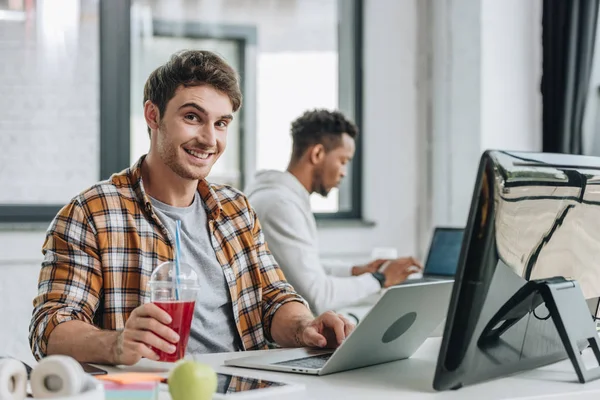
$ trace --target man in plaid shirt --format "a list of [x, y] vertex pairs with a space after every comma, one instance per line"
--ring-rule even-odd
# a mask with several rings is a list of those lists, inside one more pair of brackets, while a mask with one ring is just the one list
[[171, 353], [180, 337], [167, 326], [171, 316], [149, 301], [148, 281], [154, 267], [174, 258], [173, 219], [184, 219], [182, 253], [198, 270], [204, 284], [197, 300], [190, 341], [194, 346], [193, 350], [202, 352], [265, 349], [269, 341], [284, 346], [337, 347], [355, 326], [331, 311], [314, 318], [306, 303], [287, 282], [269, 251], [256, 215], [243, 194], [231, 187], [211, 184], [205, 180], [215, 162], [225, 149], [228, 126], [241, 105], [241, 94], [236, 73], [224, 60], [209, 51], [185, 51], [173, 55], [169, 61], [151, 74], [144, 87], [144, 113], [151, 141], [150, 151], [129, 168], [79, 194], [58, 213], [49, 228], [43, 248], [44, 256], [30, 329], [30, 343], [34, 356], [38, 359], [50, 354], [65, 354], [83, 362], [132, 365], [142, 358], [158, 359], [152, 347]]

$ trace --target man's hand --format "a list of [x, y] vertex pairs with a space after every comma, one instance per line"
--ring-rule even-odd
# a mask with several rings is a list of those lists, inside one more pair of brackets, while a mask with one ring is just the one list
[[343, 341], [354, 329], [355, 325], [342, 316], [330, 310], [314, 319], [301, 322], [298, 326], [295, 338], [297, 346], [300, 347], [337, 348]]
[[379, 270], [379, 269], [382, 265], [388, 261], [389, 260], [383, 259], [377, 259], [365, 265], [360, 266], [356, 266], [352, 268], [352, 273], [350, 273], [354, 276], [358, 276], [361, 275], [365, 273], [373, 273]]
[[405, 257], [392, 260], [390, 261], [382, 272], [386, 279], [384, 285], [385, 288], [399, 284], [406, 280], [409, 275], [421, 271], [422, 267], [420, 263], [412, 257]]
[[113, 349], [114, 364], [132, 365], [138, 362], [142, 358], [147, 358], [153, 360], [159, 360], [158, 356], [149, 346], [158, 349], [170, 354], [176, 350], [174, 344], [179, 341], [179, 335], [166, 325], [171, 322], [171, 317], [168, 313], [152, 303], [148, 303], [136, 308], [132, 313], [128, 319], [123, 330], [120, 331]]

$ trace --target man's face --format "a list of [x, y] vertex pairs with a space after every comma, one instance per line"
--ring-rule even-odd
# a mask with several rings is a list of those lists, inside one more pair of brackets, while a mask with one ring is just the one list
[[205, 179], [214, 164], [225, 149], [228, 125], [233, 119], [232, 103], [227, 95], [207, 85], [188, 87], [180, 86], [176, 91], [175, 95], [167, 104], [164, 115], [160, 116], [158, 132], [152, 138], [152, 149], [156, 149], [161, 161], [182, 178], [193, 180]]
[[314, 184], [313, 191], [318, 193], [323, 196], [326, 197], [331, 190], [339, 185], [342, 179], [346, 175], [347, 169], [347, 165], [354, 155], [355, 151], [355, 140], [344, 132], [340, 145], [326, 153], [321, 162], [315, 168], [313, 183]]

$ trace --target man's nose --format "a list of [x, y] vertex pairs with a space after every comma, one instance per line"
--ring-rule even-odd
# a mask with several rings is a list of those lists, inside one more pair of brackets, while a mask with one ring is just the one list
[[216, 132], [215, 127], [211, 124], [206, 124], [202, 130], [201, 131], [201, 138], [200, 142], [204, 144], [206, 146], [212, 148], [216, 147]]

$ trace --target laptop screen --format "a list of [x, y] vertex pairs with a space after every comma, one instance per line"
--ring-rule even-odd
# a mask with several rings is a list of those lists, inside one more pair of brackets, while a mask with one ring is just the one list
[[457, 268], [461, 247], [464, 230], [453, 228], [436, 228], [434, 233], [425, 267], [423, 271], [424, 275], [433, 275], [454, 276]]

